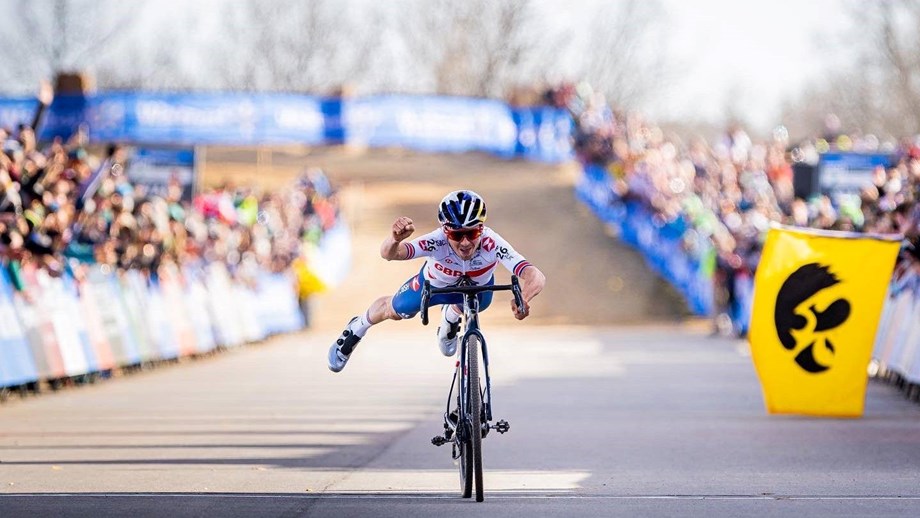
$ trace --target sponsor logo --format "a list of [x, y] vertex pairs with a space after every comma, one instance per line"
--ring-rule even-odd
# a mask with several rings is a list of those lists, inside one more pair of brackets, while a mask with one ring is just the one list
[[495, 248], [496, 244], [494, 240], [490, 237], [484, 237], [481, 242], [481, 246], [485, 251], [490, 252]]
[[444, 266], [439, 263], [434, 264], [435, 269], [445, 274], [445, 275], [457, 277], [461, 276], [464, 273], [461, 271], [452, 269]]
[[[814, 374], [820, 373], [830, 369], [831, 365], [821, 363], [817, 360], [815, 346], [819, 344], [833, 357], [835, 349], [830, 339], [829, 332], [843, 324], [849, 317], [851, 312], [851, 305], [847, 299], [837, 295], [842, 287], [841, 280], [824, 265], [816, 263], [810, 263], [799, 268], [783, 283], [777, 297], [774, 315], [775, 326], [782, 346], [789, 351], [794, 351], [804, 344], [794, 358], [797, 365], [805, 371]], [[834, 290], [829, 292], [835, 300], [821, 309], [813, 297], [825, 290]]]
[[439, 247], [445, 246], [447, 242], [443, 240], [424, 240], [420, 240], [417, 245], [423, 250], [429, 252], [433, 252]]
[[419, 277], [415, 276], [410, 280], [404, 283], [399, 289], [396, 296], [400, 295], [411, 289], [413, 291], [419, 291], [420, 287]]

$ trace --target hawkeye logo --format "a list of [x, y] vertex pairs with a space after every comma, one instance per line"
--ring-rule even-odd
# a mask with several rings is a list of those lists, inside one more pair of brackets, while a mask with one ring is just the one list
[[[849, 317], [851, 312], [851, 304], [844, 298], [834, 296], [839, 290], [840, 279], [825, 266], [815, 263], [809, 263], [799, 268], [784, 281], [777, 295], [774, 317], [776, 329], [782, 346], [791, 352], [801, 347], [795, 358], [795, 362], [805, 371], [816, 374], [828, 370], [831, 366], [827, 361], [819, 363], [816, 352], [826, 360], [833, 357], [835, 350], [828, 333], [843, 324]], [[821, 349], [815, 349], [820, 345]]]

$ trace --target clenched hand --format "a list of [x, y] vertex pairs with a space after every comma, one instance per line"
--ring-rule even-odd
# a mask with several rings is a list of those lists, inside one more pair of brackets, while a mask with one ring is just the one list
[[513, 299], [511, 301], [511, 307], [514, 315], [516, 319], [521, 320], [525, 319], [529, 314], [530, 308], [529, 304], [526, 300], [522, 300], [523, 304], [522, 307], [518, 307]]
[[415, 230], [414, 224], [411, 218], [403, 216], [397, 218], [392, 225], [392, 237], [397, 242], [401, 242], [413, 234]]

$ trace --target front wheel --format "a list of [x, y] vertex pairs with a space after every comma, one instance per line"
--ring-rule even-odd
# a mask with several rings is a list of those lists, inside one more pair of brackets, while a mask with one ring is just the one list
[[473, 458], [471, 441], [467, 440], [460, 444], [460, 470], [461, 492], [463, 498], [470, 498], [472, 493], [473, 483]]
[[468, 397], [471, 427], [470, 441], [477, 502], [482, 502], [484, 498], [482, 457], [482, 425], [481, 421], [482, 409], [478, 363], [480, 344], [479, 337], [474, 334], [469, 337], [467, 346], [468, 358], [468, 383], [469, 397]]
[[[463, 498], [470, 498], [472, 493], [473, 483], [473, 461], [472, 444], [469, 437], [470, 435], [469, 431], [466, 427], [468, 423], [463, 407], [462, 400], [458, 391], [457, 403], [458, 427], [456, 433], [459, 440], [457, 445], [459, 448], [459, 464], [461, 493]], [[462, 373], [458, 368], [458, 376], [462, 377]], [[467, 394], [467, 401], [470, 399]]]

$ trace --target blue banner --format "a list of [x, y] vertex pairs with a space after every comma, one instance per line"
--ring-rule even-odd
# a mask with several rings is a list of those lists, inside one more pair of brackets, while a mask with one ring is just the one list
[[512, 109], [518, 133], [515, 151], [515, 155], [534, 161], [555, 162], [563, 161], [572, 158], [573, 152], [570, 141], [573, 130], [573, 122], [567, 111], [549, 107], [526, 107]]
[[307, 96], [283, 94], [177, 94], [107, 93], [91, 96], [58, 96], [53, 102], [39, 136], [43, 141], [57, 137], [67, 138], [81, 126], [85, 127], [91, 141], [178, 145], [215, 144], [231, 145], [300, 143], [317, 144], [325, 142], [325, 124], [322, 99]]
[[887, 168], [893, 165], [894, 160], [891, 155], [878, 153], [872, 154], [848, 152], [831, 152], [820, 155], [818, 166], [819, 184], [822, 192], [831, 194], [858, 193], [862, 188], [873, 186], [873, 174], [876, 167], [882, 167]]
[[128, 164], [127, 173], [131, 183], [145, 185], [151, 195], [165, 196], [171, 181], [177, 182], [182, 188], [182, 199], [191, 203], [197, 182], [196, 156], [195, 149], [191, 147], [184, 148], [170, 147], [138, 147], [134, 149]]
[[[515, 108], [497, 100], [441, 96], [385, 95], [343, 99], [291, 94], [205, 93], [170, 94], [165, 93], [111, 92], [91, 95], [68, 95], [55, 98], [37, 132], [41, 140], [68, 139], [81, 127], [93, 143], [113, 142], [146, 146], [241, 145], [303, 144], [314, 145], [349, 143], [377, 147], [399, 147], [431, 152], [485, 151], [506, 158], [519, 157], [537, 161], [558, 162], [572, 158], [571, 138], [573, 122], [565, 110], [542, 106]], [[31, 122], [38, 103], [32, 99], [0, 99], [0, 121], [11, 127], [20, 122]]]
[[38, 107], [38, 101], [33, 98], [10, 98], [8, 99], [0, 99], [0, 127], [13, 130], [20, 124], [31, 124]]
[[454, 97], [412, 96], [376, 96], [345, 101], [343, 108], [343, 117], [347, 142], [375, 147], [402, 147], [426, 151], [441, 152], [486, 151], [502, 156], [513, 156], [516, 148], [517, 128], [510, 108], [502, 102], [490, 100]]

